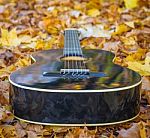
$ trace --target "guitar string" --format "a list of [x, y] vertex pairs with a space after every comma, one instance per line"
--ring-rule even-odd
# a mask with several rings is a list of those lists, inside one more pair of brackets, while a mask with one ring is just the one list
[[[76, 35], [76, 40], [78, 41], [75, 41], [77, 46], [78, 46], [77, 49], [78, 56], [80, 56], [81, 55], [82, 57], [82, 52], [80, 48], [78, 48], [80, 45], [78, 38], [78, 32], [76, 32], [75, 37]], [[77, 75], [82, 75], [83, 70], [82, 65], [82, 61], [79, 60], [78, 63], [79, 61], [79, 69], [81, 70], [79, 74]]]
[[[65, 57], [68, 57], [69, 55], [69, 49], [68, 46], [69, 48], [69, 43], [68, 36], [69, 38], [68, 33], [69, 32], [65, 31], [65, 39], [64, 48], [64, 52], [63, 52]], [[64, 70], [63, 75], [66, 75], [67, 75], [69, 72], [67, 72], [67, 74], [65, 69], [67, 69], [67, 71], [68, 71], [70, 70], [68, 70], [69, 68], [70, 65], [68, 64], [70, 64], [69, 61], [70, 60], [65, 60], [64, 62]]]
[[[78, 46], [76, 44], [77, 39], [76, 36], [77, 31], [76, 33], [75, 31], [73, 39], [74, 44], [74, 48], [75, 56], [78, 56]], [[75, 66], [77, 70], [76, 69], [77, 72], [75, 73], [76, 77], [79, 73], [80, 65], [79, 67], [78, 62], [79, 61], [75, 60]]]
[[[63, 56], [65, 56], [66, 50], [66, 38], [64, 36], [64, 47], [63, 52]], [[66, 67], [66, 62], [64, 61], [63, 60], [64, 64], [64, 70]], [[65, 36], [65, 32], [64, 30], [64, 34]], [[65, 70], [63, 73], [64, 75]]]
[[[75, 43], [76, 49], [75, 51], [77, 52], [77, 56], [79, 56], [79, 54], [77, 42], [77, 35], [76, 37], [77, 32], [75, 32], [74, 38], [76, 39]], [[75, 61], [77, 62], [78, 65], [79, 63], [79, 66], [77, 66], [77, 77], [80, 73], [79, 74], [80, 70], [79, 72], [80, 66], [79, 61]]]
[[[65, 31], [65, 46], [64, 51], [65, 49], [64, 54], [64, 56], [67, 57], [68, 55], [66, 54], [70, 53], [68, 51], [68, 41], [66, 35], [67, 35], [67, 31]], [[69, 67], [69, 63], [66, 59], [64, 62], [66, 66], [65, 65], [65, 69], [66, 69], [70, 68]], [[64, 70], [64, 76], [66, 72], [66, 70]]]
[[[68, 44], [69, 42], [68, 48], [69, 54], [67, 55], [72, 56], [72, 50], [71, 52], [72, 46], [72, 35], [71, 31], [68, 30], [68, 37], [69, 39]], [[70, 64], [70, 65], [69, 69], [70, 69], [74, 68], [72, 67], [73, 63], [72, 65], [72, 60], [68, 60]], [[67, 70], [69, 71], [71, 70]]]
[[[67, 51], [68, 51], [67, 55], [69, 58], [69, 34], [68, 33], [70, 32], [66, 31], [67, 38], [66, 36], [67, 42]], [[69, 73], [69, 65], [70, 67], [69, 63], [70, 65], [69, 60], [67, 60], [68, 64], [68, 69], [67, 67], [68, 71], [67, 73]]]
[[[72, 31], [70, 31], [70, 46], [69, 44], [70, 49], [70, 53], [71, 53], [70, 55], [72, 58], [73, 54], [73, 49], [72, 51], [73, 47], [72, 36]], [[73, 75], [74, 70], [73, 67], [74, 69], [73, 64], [73, 60], [71, 58], [71, 63], [72, 75]]]
[[[72, 41], [71, 39], [72, 45], [72, 50], [73, 52], [71, 53], [74, 54], [75, 50], [74, 47], [74, 43], [73, 32], [71, 30], [71, 37]], [[72, 74], [74, 77], [75, 73], [74, 67], [73, 63], [74, 64], [72, 59], [72, 66], [73, 70]], [[75, 55], [73, 55], [71, 55], [73, 56]]]
[[[80, 74], [79, 73], [80, 65], [79, 67], [79, 63], [76, 59], [77, 71], [76, 75]], [[75, 51], [77, 52], [76, 56], [78, 56], [78, 46], [76, 44], [76, 40], [75, 42]], [[77, 31], [75, 34], [75, 38], [77, 41], [76, 36]]]
[[[81, 61], [83, 68], [86, 69], [85, 61]], [[83, 58], [83, 53], [81, 49], [81, 46], [80, 47], [80, 49], [79, 49], [81, 53], [81, 54]], [[78, 45], [80, 45], [79, 39], [78, 40]]]

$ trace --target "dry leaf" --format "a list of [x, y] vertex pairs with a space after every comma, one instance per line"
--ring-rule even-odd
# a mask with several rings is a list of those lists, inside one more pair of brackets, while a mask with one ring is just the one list
[[140, 138], [140, 132], [139, 127], [137, 123], [134, 123], [132, 127], [126, 130], [124, 129], [119, 130], [121, 131], [117, 131], [119, 132], [119, 136], [116, 138]]
[[139, 62], [135, 61], [132, 62], [130, 61], [127, 62], [128, 66], [128, 68], [129, 68], [135, 71], [140, 73], [142, 75], [146, 76], [150, 76], [150, 58], [148, 55], [145, 59], [145, 63], [143, 64]]
[[13, 121], [14, 117], [12, 113], [6, 109], [10, 107], [4, 106], [1, 107], [0, 105], [0, 124], [3, 122], [9, 123]]
[[125, 4], [125, 6], [127, 9], [131, 9], [137, 7], [138, 5], [138, 0], [124, 0]]
[[5, 8], [3, 5], [0, 5], [0, 14], [4, 12]]
[[1, 29], [1, 33], [0, 44], [3, 46], [19, 46], [21, 42], [18, 37], [17, 34], [15, 27], [14, 29], [12, 29], [9, 33], [7, 29]]
[[77, 29], [81, 32], [81, 38], [90, 37], [103, 37], [110, 38], [111, 36], [112, 31], [110, 31], [104, 30], [104, 26], [100, 24], [98, 24], [94, 26], [90, 25], [92, 24], [86, 24], [88, 25], [83, 25], [82, 28]]
[[130, 29], [127, 25], [123, 24], [119, 24], [121, 25], [116, 26], [116, 29], [114, 33], [112, 34], [115, 35], [119, 35], [130, 30]]
[[146, 133], [145, 126], [143, 122], [139, 122], [138, 124], [140, 131], [140, 138], [146, 138]]
[[128, 46], [135, 45], [136, 45], [136, 37], [132, 37], [134, 36], [130, 37], [121, 37], [121, 41], [123, 42], [125, 46], [130, 45]]
[[103, 50], [110, 51], [117, 51], [118, 47], [118, 46], [120, 43], [120, 41], [115, 41], [117, 42], [108, 42], [104, 43], [104, 45]]
[[22, 43], [31, 43], [32, 39], [33, 38], [29, 35], [20, 35], [19, 38]]
[[22, 127], [23, 126], [19, 124], [21, 123], [17, 122], [15, 125], [16, 132], [18, 137], [22, 138], [23, 137], [27, 134], [26, 130]]
[[1, 125], [0, 128], [0, 136], [2, 136], [2, 138], [4, 137], [5, 138], [17, 138], [17, 136], [16, 131], [14, 126], [10, 125]]
[[133, 21], [129, 21], [124, 23], [126, 24], [126, 25], [132, 28], [135, 28], [134, 23]]
[[88, 9], [87, 14], [92, 17], [96, 17], [96, 16], [100, 15], [100, 11], [97, 9], [93, 9], [95, 8], [89, 10]]
[[10, 84], [6, 81], [0, 81], [0, 105], [8, 105], [9, 101], [9, 90]]

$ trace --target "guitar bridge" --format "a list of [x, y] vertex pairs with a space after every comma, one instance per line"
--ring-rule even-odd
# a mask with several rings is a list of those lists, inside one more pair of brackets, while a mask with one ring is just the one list
[[88, 78], [89, 76], [89, 69], [61, 69], [60, 72], [61, 76], [62, 74], [64, 78], [75, 78], [79, 79]]

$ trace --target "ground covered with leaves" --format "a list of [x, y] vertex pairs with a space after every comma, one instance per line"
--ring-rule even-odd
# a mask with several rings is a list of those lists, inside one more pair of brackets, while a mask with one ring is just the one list
[[[80, 0], [54, 0], [50, 1], [46, 0], [0, 0], [0, 29], [1, 27], [0, 36], [0, 138], [69, 138], [145, 138], [150, 137], [150, 48], [150, 17], [149, 0]], [[142, 96], [140, 114], [135, 120], [123, 124], [99, 127], [56, 127], [30, 124], [14, 119], [13, 115], [10, 111], [9, 98], [9, 86], [8, 77], [10, 73], [18, 69], [31, 64], [30, 54], [36, 51], [55, 48], [55, 49], [63, 47], [64, 42], [62, 33], [65, 28], [74, 28], [78, 28], [81, 32], [81, 44], [82, 48], [101, 49], [114, 52], [116, 56], [114, 60], [115, 63], [134, 70], [138, 72], [142, 75], [142, 91], [141, 89]]]

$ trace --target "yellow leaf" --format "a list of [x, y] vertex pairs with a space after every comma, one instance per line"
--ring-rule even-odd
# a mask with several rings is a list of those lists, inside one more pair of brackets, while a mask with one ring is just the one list
[[124, 0], [125, 6], [127, 9], [131, 9], [137, 7], [138, 5], [138, 0]]
[[36, 46], [36, 42], [32, 42], [28, 44], [21, 45], [21, 48], [35, 48]]
[[33, 38], [29, 35], [23, 35], [19, 36], [20, 41], [23, 43], [31, 43], [32, 39]]
[[145, 49], [139, 48], [136, 53], [132, 54], [132, 55], [135, 60], [135, 61], [140, 60], [142, 60], [143, 59], [145, 54], [146, 54], [147, 50], [148, 49]]
[[15, 66], [20, 67], [22, 67], [27, 66], [31, 64], [31, 62], [30, 58], [22, 58], [24, 59], [19, 59], [18, 62], [15, 63]]
[[16, 68], [14, 64], [11, 65], [5, 68], [0, 69], [0, 78], [3, 78], [4, 76], [4, 78], [9, 76], [9, 75], [13, 70], [14, 72]]
[[38, 34], [42, 39], [46, 39], [47, 35], [46, 33], [39, 32], [39, 34]]
[[21, 42], [19, 38], [18, 40], [16, 29], [15, 28], [10, 31], [8, 36], [9, 46], [16, 46], [20, 45]]
[[36, 44], [36, 48], [35, 46], [36, 49], [41, 49], [41, 51], [44, 47], [45, 43], [43, 40], [38, 40]]
[[130, 30], [130, 29], [127, 25], [123, 24], [121, 24], [117, 26], [115, 32], [112, 34], [115, 35], [121, 34]]
[[143, 64], [137, 61], [132, 61], [134, 62], [131, 61], [127, 62], [128, 66], [128, 68], [129, 68], [135, 71], [140, 73], [142, 75], [146, 76], [150, 76], [150, 57], [146, 57], [144, 62], [146, 63], [144, 64]]
[[[15, 130], [15, 127], [11, 125], [3, 125], [3, 126], [2, 125], [0, 129], [2, 129], [2, 134], [1, 135], [4, 136], [4, 138], [14, 138], [17, 137], [16, 130]], [[3, 138], [3, 137], [2, 138]]]
[[54, 35], [58, 34], [60, 31], [60, 27], [64, 26], [64, 22], [56, 18], [46, 18], [44, 19], [43, 20], [44, 26], [47, 32]]
[[140, 131], [140, 137], [142, 138], [146, 138], [146, 133], [145, 126], [143, 122], [139, 122], [138, 124]]
[[131, 61], [131, 62], [135, 61], [134, 57], [131, 55], [129, 55], [123, 60], [127, 61]]
[[121, 37], [122, 42], [126, 45], [135, 45], [136, 43], [136, 39], [135, 41], [136, 37]]
[[89, 10], [88, 9], [87, 14], [92, 17], [96, 17], [96, 16], [100, 15], [100, 11], [98, 9], [94, 8]]
[[8, 30], [4, 29], [1, 28], [1, 35], [0, 42], [2, 46], [9, 46], [8, 35]]
[[145, 59], [145, 64], [146, 66], [150, 66], [150, 56], [147, 56]]
[[2, 46], [16, 46], [20, 45], [21, 41], [18, 39], [16, 29], [14, 29], [16, 28], [12, 29], [9, 33], [8, 30], [4, 29], [1, 28], [1, 35], [0, 42]]
[[0, 138], [5, 138], [3, 134], [2, 133], [3, 129], [0, 127]]
[[56, 39], [57, 38], [53, 37], [48, 41], [47, 42], [44, 47], [45, 50], [51, 49], [54, 44], [56, 44]]
[[101, 8], [101, 4], [103, 0], [90, 0], [86, 5], [87, 8], [90, 9], [97, 8], [95, 9], [100, 9]]
[[132, 28], [135, 28], [134, 23], [133, 21], [128, 21], [130, 22], [125, 22], [126, 25]]

